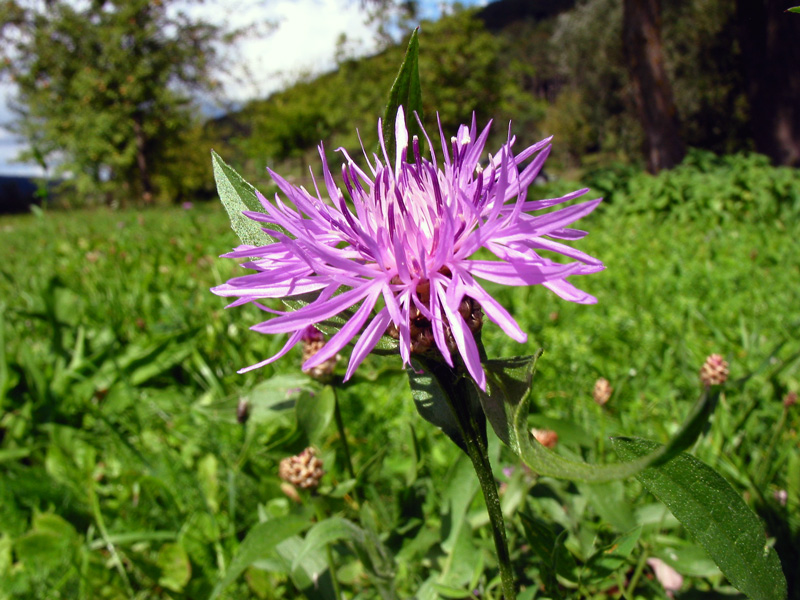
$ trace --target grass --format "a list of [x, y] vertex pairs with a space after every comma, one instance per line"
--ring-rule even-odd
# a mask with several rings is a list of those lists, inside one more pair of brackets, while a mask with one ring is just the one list
[[[261, 370], [238, 376], [235, 371], [279, 350], [284, 340], [249, 332], [260, 314], [246, 307], [229, 309], [207, 290], [241, 269], [217, 256], [237, 243], [221, 207], [198, 205], [190, 210], [55, 213], [0, 219], [0, 324], [3, 342], [0, 355], [0, 598], [206, 598], [235, 561], [245, 536], [259, 521], [291, 514], [312, 522], [314, 510], [346, 517], [375, 538], [364, 547], [381, 555], [370, 557], [354, 538], [333, 537], [330, 546], [339, 579], [349, 598], [457, 597], [477, 588], [485, 599], [499, 596], [490, 539], [474, 476], [454, 446], [415, 413], [398, 357], [370, 357], [339, 394], [359, 483], [351, 487], [334, 425], [300, 427], [286, 402], [321, 403], [322, 389], [299, 373], [299, 351]], [[558, 450], [596, 461], [615, 460], [604, 440], [612, 434], [638, 435], [662, 442], [676, 429], [699, 392], [697, 373], [706, 355], [719, 351], [730, 361], [733, 380], [695, 454], [725, 475], [759, 513], [780, 555], [795, 598], [799, 593], [789, 565], [797, 565], [800, 534], [800, 409], [782, 407], [786, 392], [800, 389], [798, 329], [800, 226], [786, 222], [684, 222], [606, 211], [581, 223], [591, 234], [579, 247], [605, 261], [608, 270], [575, 282], [599, 298], [596, 306], [571, 305], [540, 288], [493, 289], [530, 335], [527, 345], [515, 344], [490, 324], [483, 336], [490, 358], [545, 351], [536, 377], [531, 422], [555, 429], [561, 435]], [[553, 590], [571, 598], [666, 598], [645, 561], [658, 556], [686, 575], [685, 598], [714, 598], [731, 590], [703, 553], [634, 481], [599, 489], [538, 478], [515, 466], [510, 455], [493, 443], [496, 473], [503, 484], [515, 567], [528, 598], [534, 598], [550, 567], [529, 550], [518, 513], [548, 519], [561, 561]], [[331, 598], [325, 553], [312, 553], [301, 567], [289, 568], [303, 538], [298, 536], [258, 553], [259, 560], [221, 592], [225, 598], [260, 598]], [[295, 505], [281, 490], [276, 463], [312, 443], [319, 447], [327, 473], [321, 493]], [[630, 527], [642, 526], [627, 555], [610, 572], [599, 567], [598, 551], [624, 538]], [[605, 408], [594, 404], [590, 393], [597, 377], [607, 377], [615, 391]], [[235, 422], [240, 400], [250, 403], [250, 419], [245, 426]]]

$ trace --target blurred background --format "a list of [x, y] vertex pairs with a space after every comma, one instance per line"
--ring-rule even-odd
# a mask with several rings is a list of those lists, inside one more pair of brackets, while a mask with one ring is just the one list
[[[800, 165], [800, 81], [797, 39], [800, 21], [784, 12], [791, 0], [680, 0], [662, 3], [654, 0], [504, 0], [461, 3], [387, 0], [224, 1], [146, 0], [105, 1], [5, 0], [2, 5], [0, 176], [47, 177], [22, 183], [28, 201], [33, 194], [64, 206], [175, 203], [214, 196], [208, 157], [212, 147], [257, 184], [264, 181], [266, 165], [302, 177], [321, 139], [331, 151], [339, 146], [356, 151], [358, 128], [367, 147], [375, 142], [376, 123], [411, 29], [421, 25], [421, 59], [426, 125], [432, 129], [437, 114], [447, 130], [477, 114], [479, 120], [496, 119], [495, 136], [502, 137], [510, 119], [522, 144], [551, 134], [557, 137], [549, 172], [575, 176], [601, 165], [629, 166], [654, 172], [680, 164], [690, 148], [721, 154], [756, 150], [777, 165]], [[25, 210], [25, 203], [13, 202], [5, 191], [0, 211]]]
[[[352, 479], [333, 418], [333, 391], [302, 373], [300, 347], [261, 370], [236, 372], [280, 351], [286, 339], [248, 330], [265, 316], [252, 305], [229, 309], [208, 289], [246, 271], [221, 255], [239, 243], [215, 191], [210, 149], [268, 195], [274, 192], [266, 167], [301, 185], [319, 171], [318, 142], [336, 166], [339, 145], [359, 160], [359, 133], [368, 152], [376, 147], [377, 125], [412, 29], [419, 25], [424, 122], [433, 135], [438, 115], [447, 136], [472, 116], [495, 122], [487, 149], [496, 150], [512, 124], [518, 148], [554, 134], [553, 152], [527, 198], [553, 198], [586, 186], [605, 201], [577, 226], [591, 234], [574, 244], [607, 265], [605, 272], [570, 280], [599, 299], [595, 306], [563, 302], [541, 287], [485, 286], [529, 334], [527, 344], [514, 343], [486, 319], [482, 337], [489, 357], [529, 355], [544, 347], [537, 369], [528, 426], [547, 431], [555, 452], [592, 463], [617, 461], [608, 436], [633, 435], [663, 442], [675, 432], [700, 392], [698, 372], [708, 354], [721, 353], [730, 364], [730, 379], [709, 428], [692, 452], [722, 475], [754, 511], [781, 560], [792, 600], [800, 600], [800, 135], [800, 15], [784, 12], [799, 0], [511, 0], [464, 3], [376, 0], [1, 0], [0, 5], [0, 214], [0, 235], [0, 599], [206, 599], [285, 599], [336, 600], [332, 574], [352, 600], [498, 598], [497, 571], [482, 496], [464, 453], [418, 415], [398, 356], [369, 356], [345, 385], [341, 360], [334, 379], [357, 481]], [[634, 479], [597, 487], [537, 477], [492, 437], [491, 460], [500, 486], [520, 598], [742, 600], [699, 543]], [[348, 534], [297, 558], [305, 542], [300, 534], [270, 545], [268, 533], [283, 517], [318, 524], [326, 515], [349, 520]], [[317, 448], [325, 473], [316, 495], [297, 498], [279, 477], [279, 463], [309, 446]], [[544, 555], [537, 554], [531, 526], [548, 541]]]

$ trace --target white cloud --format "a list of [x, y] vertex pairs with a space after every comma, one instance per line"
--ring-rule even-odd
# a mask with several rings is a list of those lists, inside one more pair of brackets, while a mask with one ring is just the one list
[[[367, 16], [357, 0], [280, 0], [264, 3], [238, 4], [233, 0], [219, 0], [210, 6], [228, 5], [238, 7], [227, 16], [229, 26], [239, 27], [271, 21], [278, 24], [277, 30], [260, 37], [248, 36], [238, 44], [238, 54], [242, 64], [233, 68], [233, 77], [223, 78], [226, 95], [230, 100], [241, 101], [256, 97], [263, 97], [283, 87], [301, 75], [322, 73], [335, 67], [334, 52], [339, 36], [344, 33], [351, 42], [355, 41], [361, 55], [375, 50], [373, 29], [366, 21]], [[214, 21], [216, 10], [204, 15]]]

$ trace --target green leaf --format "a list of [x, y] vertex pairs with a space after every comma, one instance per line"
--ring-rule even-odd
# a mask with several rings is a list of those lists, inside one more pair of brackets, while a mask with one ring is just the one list
[[163, 587], [175, 592], [181, 592], [191, 577], [191, 564], [188, 555], [182, 545], [178, 543], [167, 543], [160, 548], [158, 553], [156, 562], [162, 572], [157, 582]]
[[541, 354], [541, 350], [537, 355], [485, 361], [483, 365], [487, 378], [487, 388], [485, 392], [475, 387], [487, 418], [500, 439], [514, 451], [532, 470], [540, 475], [595, 483], [624, 478], [635, 474], [650, 465], [663, 463], [691, 445], [703, 431], [720, 392], [716, 386], [703, 393], [680, 430], [665, 446], [659, 446], [653, 453], [629, 462], [604, 465], [594, 465], [563, 457], [549, 450], [534, 440], [528, 428], [529, 397], [536, 363]]
[[395, 123], [398, 107], [403, 105], [407, 129], [408, 127], [410, 134], [418, 129], [414, 115], [415, 110], [422, 120], [422, 103], [421, 86], [419, 74], [419, 52], [418, 29], [415, 29], [411, 34], [405, 57], [390, 91], [388, 103], [385, 110], [382, 125], [382, 129], [385, 146], [391, 158], [392, 152], [395, 147]]
[[281, 542], [299, 533], [310, 525], [308, 520], [292, 516], [287, 516], [259, 523], [250, 530], [239, 548], [223, 578], [215, 585], [209, 600], [213, 600], [247, 568], [251, 564], [270, 552]]
[[3, 407], [6, 391], [6, 390], [10, 388], [10, 370], [8, 365], [9, 361], [6, 355], [6, 348], [4, 334], [4, 328], [5, 320], [4, 316], [5, 310], [5, 304], [0, 302], [0, 407]]
[[333, 542], [340, 540], [349, 540], [363, 543], [364, 539], [364, 534], [363, 530], [349, 520], [338, 517], [333, 517], [320, 522], [313, 526], [306, 536], [303, 544], [300, 550], [293, 559], [292, 570], [295, 570], [298, 566], [302, 564], [306, 556], [316, 549], [321, 548]]
[[258, 223], [241, 214], [245, 211], [264, 212], [254, 187], [243, 179], [236, 171], [225, 163], [216, 152], [212, 151], [212, 164], [218, 193], [231, 222], [231, 226], [244, 245], [263, 246], [275, 242], [276, 239], [266, 234]]
[[597, 581], [607, 580], [627, 562], [641, 535], [643, 527], [639, 526], [618, 538], [614, 543], [607, 547], [601, 549], [591, 556], [584, 568], [584, 572], [581, 576], [581, 581], [585, 583]]
[[466, 444], [460, 432], [457, 420], [449, 403], [448, 394], [456, 401], [466, 401], [481, 430], [481, 434], [485, 437], [485, 420], [477, 396], [474, 392], [474, 386], [469, 383], [467, 378], [456, 378], [451, 369], [444, 365], [411, 356], [411, 365], [406, 367], [414, 403], [420, 415], [426, 420], [439, 428], [466, 453]]
[[299, 426], [305, 432], [308, 439], [312, 444], [320, 442], [333, 418], [335, 403], [335, 398], [333, 390], [329, 385], [317, 393], [300, 395], [297, 400], [295, 408]]
[[386, 558], [383, 554], [383, 548], [379, 539], [349, 520], [339, 517], [332, 517], [318, 523], [308, 532], [303, 543], [292, 562], [292, 572], [297, 570], [313, 552], [321, 550], [327, 545], [340, 540], [345, 540], [352, 543], [357, 555], [368, 571], [379, 577], [391, 577], [391, 572], [386, 569]]
[[796, 13], [800, 13], [800, 6], [796, 7], [792, 7], [787, 9], [786, 12]]
[[[777, 553], [767, 545], [763, 526], [741, 497], [725, 479], [708, 466], [688, 454], [682, 453], [666, 463], [649, 467], [635, 476], [650, 492], [665, 504], [686, 529], [706, 550], [732, 584], [753, 600], [780, 600], [786, 598], [787, 586]], [[628, 438], [614, 438], [612, 442], [615, 450], [622, 459], [628, 461], [640, 460], [658, 450], [659, 445], [651, 441]]]

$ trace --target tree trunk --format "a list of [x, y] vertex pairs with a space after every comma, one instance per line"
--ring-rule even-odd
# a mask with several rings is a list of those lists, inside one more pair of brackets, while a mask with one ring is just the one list
[[136, 114], [133, 119], [133, 126], [135, 138], [137, 166], [139, 173], [139, 177], [142, 194], [142, 199], [145, 204], [150, 204], [153, 202], [152, 185], [147, 161], [146, 150], [147, 141], [142, 124], [141, 115]]
[[786, 9], [798, 4], [797, 0], [737, 0], [737, 16], [748, 98], [750, 106], [750, 126], [757, 151], [770, 157], [775, 164], [800, 167], [800, 66], [800, 14], [785, 13]]
[[648, 170], [652, 173], [671, 168], [680, 163], [686, 152], [680, 133], [680, 124], [671, 86], [664, 64], [660, 31], [660, 0], [624, 0], [623, 37], [626, 59], [634, 97], [645, 137], [644, 147]]

